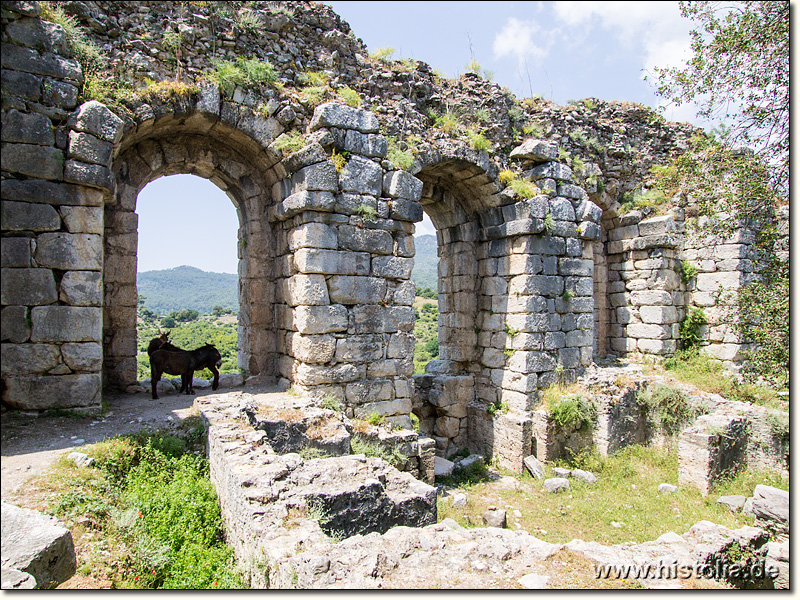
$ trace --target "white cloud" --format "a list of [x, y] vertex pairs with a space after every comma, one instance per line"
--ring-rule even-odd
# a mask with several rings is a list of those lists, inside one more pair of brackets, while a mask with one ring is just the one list
[[495, 59], [510, 55], [515, 56], [520, 64], [531, 58], [534, 63], [540, 63], [548, 56], [551, 35], [546, 32], [534, 21], [521, 21], [513, 17], [507, 21], [503, 28], [495, 37], [493, 48]]

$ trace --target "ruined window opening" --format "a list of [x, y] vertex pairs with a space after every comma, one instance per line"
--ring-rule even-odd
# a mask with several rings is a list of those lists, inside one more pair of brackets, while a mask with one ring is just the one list
[[[238, 318], [240, 310], [240, 299], [238, 295], [238, 241], [239, 221], [236, 209], [222, 190], [207, 179], [192, 175], [180, 174], [161, 177], [147, 184], [137, 196], [137, 292], [139, 301], [137, 325], [138, 342], [137, 363], [137, 376], [139, 380], [148, 376], [148, 363], [144, 349], [152, 334], [159, 329], [169, 330], [196, 322], [208, 322], [219, 330], [203, 331], [194, 343], [182, 343], [173, 336], [172, 342], [189, 349], [200, 343], [215, 342], [223, 355], [222, 372], [236, 372], [239, 348]], [[189, 297], [164, 298], [150, 285], [142, 287], [140, 273], [148, 271], [165, 271], [176, 270], [174, 277], [198, 282], [198, 289], [190, 289]], [[221, 293], [230, 278], [233, 283], [232, 302], [228, 302]]]

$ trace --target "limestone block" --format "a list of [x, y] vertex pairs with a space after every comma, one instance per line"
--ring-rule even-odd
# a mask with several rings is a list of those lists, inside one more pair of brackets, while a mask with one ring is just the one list
[[513, 277], [510, 281], [508, 291], [509, 296], [516, 295], [530, 295], [554, 297], [563, 294], [564, 290], [564, 281], [563, 277], [552, 275], [521, 275]]
[[370, 160], [357, 155], [350, 157], [343, 169], [339, 174], [339, 183], [343, 192], [347, 192], [377, 196], [381, 195], [383, 175], [383, 170], [378, 164]]
[[60, 288], [59, 297], [62, 302], [74, 306], [101, 306], [103, 302], [102, 289], [102, 274], [98, 271], [69, 271], [62, 277]]
[[339, 140], [341, 149], [351, 153], [369, 157], [375, 157], [382, 158], [386, 156], [388, 148], [388, 144], [387, 140], [383, 135], [375, 134], [364, 134], [351, 129], [346, 131], [343, 139]]
[[560, 183], [557, 187], [557, 194], [561, 197], [578, 200], [588, 201], [588, 196], [585, 190], [581, 187], [577, 185]]
[[62, 151], [55, 147], [16, 143], [5, 143], [3, 147], [3, 151], [0, 155], [0, 167], [4, 171], [47, 180], [62, 180], [64, 172], [64, 156]]
[[99, 372], [102, 367], [103, 355], [102, 345], [99, 343], [66, 343], [61, 346], [61, 354], [65, 364], [72, 370], [78, 372]]
[[560, 197], [556, 197], [549, 200], [549, 212], [553, 215], [553, 219], [567, 221], [575, 221], [575, 212], [572, 203], [566, 198]]
[[37, 589], [52, 589], [70, 578], [75, 573], [77, 562], [71, 533], [65, 526], [55, 519], [33, 510], [25, 509], [3, 502], [2, 507], [2, 549], [4, 569], [14, 569], [28, 574], [35, 580]]
[[515, 330], [521, 333], [540, 333], [550, 331], [557, 331], [561, 329], [561, 319], [558, 314], [546, 313], [533, 314], [521, 313], [508, 314], [505, 322], [510, 330]]
[[401, 221], [414, 222], [420, 222], [424, 217], [424, 211], [421, 205], [415, 201], [398, 198], [390, 201], [390, 214], [391, 218]]
[[336, 340], [331, 335], [305, 335], [298, 333], [289, 333], [287, 339], [287, 344], [291, 349], [291, 354], [297, 359], [305, 363], [322, 364], [330, 362], [334, 355], [336, 344]]
[[394, 333], [400, 331], [412, 331], [414, 324], [414, 315], [413, 308], [409, 306], [393, 306], [385, 307], [378, 305], [356, 306], [353, 310], [355, 321], [356, 333]]
[[647, 324], [671, 324], [679, 321], [677, 309], [672, 306], [641, 306], [639, 309], [639, 314], [642, 321]]
[[413, 356], [413, 354], [415, 343], [415, 338], [413, 334], [405, 333], [390, 334], [387, 350], [387, 358], [408, 358]]
[[0, 266], [5, 267], [16, 267], [29, 268], [34, 266], [32, 258], [32, 239], [25, 237], [4, 237], [0, 239]]
[[555, 369], [557, 362], [555, 358], [550, 354], [545, 352], [525, 351], [517, 351], [511, 357], [508, 362], [508, 369], [521, 373], [538, 373]]
[[409, 280], [410, 281], [403, 282], [398, 285], [394, 292], [394, 304], [400, 306], [409, 306], [413, 305], [415, 294], [415, 286], [414, 282]]
[[550, 350], [559, 349], [565, 347], [567, 344], [567, 334], [562, 331], [558, 331], [554, 332], [548, 332], [544, 334], [544, 350]]
[[27, 306], [5, 306], [0, 313], [0, 331], [2, 335], [2, 340], [17, 343], [22, 343], [28, 340], [30, 336], [30, 328], [27, 319]]
[[343, 225], [339, 227], [339, 245], [340, 249], [386, 255], [392, 254], [394, 243], [390, 232], [383, 230], [356, 227], [349, 225]]
[[645, 219], [639, 222], [638, 226], [639, 230], [639, 235], [644, 236], [660, 235], [675, 231], [676, 231], [676, 225], [674, 219], [671, 215], [666, 215]]
[[0, 370], [3, 376], [14, 375], [44, 374], [57, 367], [61, 362], [61, 354], [57, 345], [45, 344], [24, 344], [4, 343], [1, 345], [2, 353], [0, 357]]
[[535, 181], [547, 178], [548, 179], [571, 182], [572, 180], [572, 170], [566, 165], [554, 161], [539, 165], [530, 170], [525, 172], [524, 175]]
[[594, 223], [583, 221], [578, 227], [578, 236], [582, 239], [595, 240], [599, 240], [601, 235], [601, 230], [600, 226]]
[[342, 331], [346, 331], [348, 326], [348, 317], [347, 310], [343, 305], [302, 306], [297, 306], [294, 311], [294, 326], [300, 333], [307, 334], [318, 334]]
[[59, 212], [69, 233], [80, 233], [97, 234], [101, 235], [104, 233], [103, 210], [101, 207], [87, 207], [63, 206], [59, 208]]
[[323, 212], [331, 212], [335, 205], [335, 199], [332, 193], [328, 191], [316, 191], [302, 190], [288, 196], [280, 203], [275, 207], [275, 218], [279, 220], [283, 220], [307, 210], [311, 210]]
[[594, 264], [592, 260], [588, 260], [573, 258], [558, 258], [558, 269], [560, 275], [571, 275], [587, 277], [592, 277], [594, 268]]
[[43, 267], [65, 270], [89, 271], [94, 270], [98, 271], [102, 269], [102, 258], [103, 254], [102, 237], [98, 235], [88, 234], [74, 234], [59, 232], [55, 233], [44, 233], [38, 236], [36, 252], [34, 256], [37, 263]]
[[312, 132], [324, 127], [334, 127], [344, 129], [353, 129], [365, 133], [379, 133], [379, 123], [377, 118], [373, 113], [333, 102], [328, 102], [316, 107], [309, 126], [309, 131]]
[[521, 160], [525, 160], [537, 163], [555, 161], [558, 157], [558, 148], [556, 144], [534, 139], [529, 139], [524, 141], [521, 145], [513, 149], [510, 154], [510, 158]]
[[367, 304], [378, 304], [384, 300], [387, 288], [387, 280], [377, 277], [345, 276], [335, 275], [328, 280], [328, 289], [331, 302], [344, 305]]
[[55, 281], [52, 271], [48, 269], [24, 268], [15, 269], [3, 267], [0, 271], [0, 302], [4, 305], [22, 305], [33, 306], [51, 304], [55, 302], [58, 298]]
[[542, 479], [545, 475], [545, 471], [544, 466], [535, 456], [531, 455], [523, 459], [523, 464], [532, 476], [537, 479]]
[[591, 346], [593, 339], [593, 335], [591, 330], [574, 329], [576, 330], [567, 332], [566, 337], [566, 346], [571, 347], [580, 347]]
[[115, 183], [115, 176], [109, 169], [103, 166], [70, 159], [65, 162], [63, 179], [67, 182], [80, 184], [99, 189], [111, 191], [114, 187]]
[[[630, 303], [635, 306], [643, 306], [647, 305], [654, 306], [669, 306], [673, 304], [673, 297], [671, 293], [661, 290], [645, 290], [643, 291], [635, 291], [630, 293]], [[626, 303], [624, 300], [623, 305]]]
[[68, 125], [73, 131], [85, 132], [112, 143], [116, 143], [120, 140], [123, 130], [123, 121], [105, 106], [99, 102], [93, 100], [83, 104], [69, 116]]
[[267, 148], [284, 130], [279, 119], [266, 117], [260, 113], [249, 110], [242, 109], [240, 117], [236, 124], [237, 130], [241, 131], [257, 143], [263, 148]]
[[13, 109], [3, 113], [1, 138], [3, 142], [10, 142], [48, 146], [53, 146], [55, 141], [53, 130], [53, 125], [50, 119], [44, 115], [37, 113], [23, 113]]
[[300, 385], [314, 385], [341, 384], [359, 380], [364, 376], [363, 371], [354, 365], [345, 364], [333, 366], [310, 365], [302, 363], [297, 366], [295, 377], [295, 382]]
[[336, 352], [335, 357], [337, 362], [360, 363], [382, 360], [385, 352], [383, 336], [378, 334], [363, 334], [340, 339], [336, 341]]
[[297, 270], [303, 273], [333, 274], [346, 275], [370, 275], [370, 257], [368, 253], [350, 252], [320, 249], [303, 248], [294, 253], [294, 262]]
[[418, 202], [421, 196], [423, 186], [421, 181], [406, 171], [393, 171], [383, 175], [383, 194], [391, 198], [396, 199], [400, 198], [413, 201]]
[[292, 175], [291, 179], [292, 185], [291, 190], [293, 195], [305, 191], [319, 191], [334, 192], [338, 191], [338, 174], [334, 165], [329, 161], [322, 163], [318, 163], [301, 169]]
[[360, 405], [368, 402], [383, 401], [388, 401], [394, 399], [394, 387], [391, 381], [385, 380], [376, 380], [364, 380], [358, 381], [354, 380], [345, 387], [345, 398], [350, 405]]
[[741, 286], [742, 274], [735, 271], [731, 272], [697, 273], [695, 280], [696, 291], [705, 292], [716, 292], [721, 288], [726, 291], [737, 290]]
[[11, 202], [3, 200], [2, 205], [2, 219], [4, 231], [56, 231], [61, 228], [61, 218], [53, 207], [46, 204], [34, 204], [26, 202]]
[[436, 435], [450, 439], [458, 436], [460, 430], [461, 420], [462, 419], [448, 416], [443, 416], [436, 419], [434, 426], [434, 432]]
[[90, 134], [74, 131], [70, 131], [69, 136], [68, 157], [87, 163], [108, 166], [111, 158], [112, 149], [112, 145], [109, 141], [102, 140]]
[[569, 481], [565, 478], [561, 477], [551, 478], [545, 480], [543, 485], [543, 489], [547, 492], [552, 493], [556, 493], [565, 491], [569, 491], [571, 488]]
[[320, 274], [305, 274], [302, 273], [294, 275], [288, 279], [287, 288], [287, 302], [289, 306], [308, 305], [326, 305], [330, 304], [330, 300], [324, 276]]
[[26, 410], [45, 410], [55, 408], [68, 408], [99, 407], [101, 399], [101, 388], [102, 382], [100, 373], [52, 376], [6, 376], [6, 389], [3, 395], [3, 401], [13, 409]]
[[289, 250], [293, 252], [300, 248], [310, 248], [337, 249], [338, 245], [337, 232], [336, 228], [322, 223], [310, 222], [301, 225], [291, 230], [288, 235]]
[[401, 398], [396, 400], [377, 402], [369, 402], [358, 405], [354, 408], [354, 416], [357, 418], [365, 419], [374, 413], [385, 417], [410, 414], [412, 407], [411, 399], [406, 398]]
[[639, 323], [628, 324], [627, 331], [628, 336], [636, 338], [647, 338], [655, 340], [659, 340], [670, 339], [672, 336], [672, 330], [671, 326], [655, 324]]
[[380, 256], [372, 259], [372, 274], [377, 277], [381, 277], [389, 279], [400, 279], [405, 280], [410, 278], [414, 263], [414, 259], [390, 256]]
[[723, 361], [734, 361], [741, 360], [743, 347], [739, 344], [723, 343], [716, 343], [705, 347], [703, 349], [704, 354]]

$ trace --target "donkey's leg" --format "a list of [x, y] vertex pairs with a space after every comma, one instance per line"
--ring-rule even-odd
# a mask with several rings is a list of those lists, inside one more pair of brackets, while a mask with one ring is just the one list
[[212, 390], [217, 390], [219, 386], [219, 372], [214, 364], [213, 364], [208, 367], [211, 371], [212, 372], [214, 377], [213, 376]]
[[161, 377], [161, 373], [155, 367], [151, 367], [151, 383], [152, 399], [159, 399], [157, 392], [157, 384]]

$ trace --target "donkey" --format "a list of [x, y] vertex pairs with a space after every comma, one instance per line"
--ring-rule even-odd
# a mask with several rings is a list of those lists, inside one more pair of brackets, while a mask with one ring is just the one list
[[173, 345], [169, 341], [169, 336], [171, 332], [169, 331], [164, 332], [159, 328], [158, 330], [159, 336], [151, 340], [148, 346], [147, 351], [148, 356], [151, 356], [154, 351], [160, 349], [176, 351], [181, 351], [183, 350]]
[[195, 393], [193, 387], [193, 379], [194, 371], [209, 368], [214, 375], [212, 389], [216, 390], [219, 385], [219, 368], [222, 362], [220, 353], [213, 345], [208, 344], [197, 349], [190, 351], [177, 349], [173, 350], [162, 347], [154, 350], [150, 356], [151, 370], [151, 387], [153, 399], [158, 399], [157, 390], [157, 384], [164, 372], [173, 375], [180, 375], [182, 384], [179, 392], [184, 392], [188, 395]]

